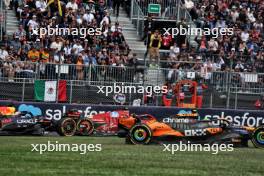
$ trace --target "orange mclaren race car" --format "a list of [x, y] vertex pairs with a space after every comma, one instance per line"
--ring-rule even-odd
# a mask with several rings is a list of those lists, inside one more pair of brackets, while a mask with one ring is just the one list
[[123, 116], [118, 119], [118, 136], [126, 138], [126, 143], [139, 144], [148, 144], [152, 142], [156, 142], [169, 141], [178, 142], [180, 141], [185, 142], [189, 141], [194, 143], [211, 144], [220, 144], [224, 143], [228, 144], [231, 143], [235, 146], [248, 146], [248, 140], [252, 140], [253, 144], [257, 147], [264, 147], [264, 128], [263, 126], [256, 128], [249, 127], [243, 126], [235, 126], [230, 122], [224, 119], [199, 120], [196, 110], [193, 110], [193, 113], [189, 114], [179, 114], [163, 119], [163, 122], [156, 121], [156, 118], [149, 114], [143, 115], [137, 115], [133, 114], [128, 116]]

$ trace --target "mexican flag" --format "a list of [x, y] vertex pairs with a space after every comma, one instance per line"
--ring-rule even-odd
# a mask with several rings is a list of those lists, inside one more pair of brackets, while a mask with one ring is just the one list
[[[56, 96], [57, 85], [57, 81], [52, 81], [36, 80], [34, 86], [34, 90], [35, 100], [39, 101], [52, 102], [56, 101], [57, 95]], [[59, 86], [58, 93], [58, 100], [59, 102], [63, 102], [67, 100], [66, 90], [66, 86], [67, 84], [66, 80], [60, 80], [59, 83], [58, 88]]]

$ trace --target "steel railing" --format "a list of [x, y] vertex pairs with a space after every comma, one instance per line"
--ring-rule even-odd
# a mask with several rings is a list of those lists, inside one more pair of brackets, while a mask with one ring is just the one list
[[109, 66], [95, 65], [87, 65], [65, 64], [42, 63], [26, 62], [28, 61], [23, 62], [22, 61], [14, 63], [9, 63], [7, 62], [2, 64], [2, 67], [0, 67], [0, 81], [7, 81], [11, 82], [20, 80], [20, 78], [24, 78], [30, 82], [34, 81], [35, 79], [52, 80], [60, 79], [69, 80], [83, 81], [110, 82], [133, 82], [136, 71], [134, 67]]
[[[77, 65], [70, 65], [64, 64], [60, 65], [56, 64], [45, 64], [42, 67], [40, 63], [31, 63], [27, 62], [24, 71], [22, 67], [19, 69], [15, 68], [13, 70], [2, 67], [0, 67], [0, 99], [12, 99], [20, 101], [34, 101], [34, 82], [36, 79], [51, 80], [57, 80], [62, 79], [67, 80], [67, 94], [69, 103], [105, 103], [109, 104], [113, 103], [113, 95], [97, 95], [98, 86], [113, 86], [115, 82], [117, 85], [150, 86], [160, 86], [167, 82], [174, 84], [180, 80], [189, 79], [195, 80], [201, 84], [205, 84], [209, 87], [204, 91], [204, 107], [216, 107], [231, 108], [254, 107], [254, 101], [264, 93], [264, 73], [246, 73], [217, 71], [205, 73], [201, 72], [201, 70], [185, 69], [156, 68], [154, 69], [147, 68], [144, 72], [146, 75], [146, 80], [142, 82], [135, 81], [136, 74], [139, 74], [135, 68], [131, 67], [123, 67], [107, 66], [91, 65], [83, 66], [82, 73], [84, 77], [79, 77], [76, 68]], [[144, 100], [144, 95], [135, 93], [131, 94], [126, 94], [128, 99], [127, 104], [132, 104], [135, 99], [139, 99]], [[154, 105], [162, 105], [161, 100], [161, 94], [159, 94]], [[50, 68], [46, 70], [42, 68]]]

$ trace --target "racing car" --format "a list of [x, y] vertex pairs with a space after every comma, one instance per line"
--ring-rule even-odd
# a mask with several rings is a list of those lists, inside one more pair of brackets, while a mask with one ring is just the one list
[[52, 122], [45, 117], [41, 116], [33, 116], [32, 113], [28, 112], [17, 112], [14, 114], [8, 114], [8, 116], [5, 114], [0, 115], [0, 135], [44, 135], [46, 130], [47, 131], [53, 131], [53, 127]]
[[0, 107], [0, 135], [44, 135], [50, 132], [56, 132], [62, 136], [85, 135], [90, 135], [93, 131], [93, 126], [92, 122], [88, 119], [84, 118], [77, 110], [69, 110], [59, 121], [51, 120], [47, 117], [38, 115], [38, 116], [34, 115], [30, 112], [26, 111], [19, 112], [15, 111], [14, 107]]
[[[73, 134], [77, 130], [77, 134], [86, 135], [93, 135], [91, 134], [98, 135], [102, 135], [106, 136], [113, 135], [117, 135], [118, 127], [118, 118], [119, 118], [123, 116], [127, 116], [130, 114], [128, 110], [124, 110], [110, 111], [103, 113], [96, 114], [85, 117], [77, 110], [72, 110], [67, 113], [66, 114], [63, 119], [59, 120], [62, 121], [59, 123], [61, 123], [67, 119], [67, 124], [69, 125], [70, 123], [69, 133], [71, 129]], [[74, 128], [74, 126], [78, 126], [76, 130]], [[63, 128], [62, 131], [66, 131]]]
[[180, 142], [178, 141], [186, 142], [206, 144], [220, 144], [224, 143], [227, 144], [232, 143], [236, 147], [248, 147], [248, 141], [251, 140], [256, 147], [264, 148], [264, 125], [257, 128], [248, 127], [244, 126], [236, 126], [232, 124], [232, 123], [225, 119], [213, 119], [201, 120], [196, 110], [193, 110], [192, 113], [186, 114], [177, 114], [168, 118], [163, 119], [163, 122], [159, 122], [156, 118], [149, 114], [141, 115], [132, 114], [128, 116], [123, 116], [118, 119], [118, 136], [122, 138], [126, 138], [126, 143], [135, 144], [145, 144], [165, 142]]

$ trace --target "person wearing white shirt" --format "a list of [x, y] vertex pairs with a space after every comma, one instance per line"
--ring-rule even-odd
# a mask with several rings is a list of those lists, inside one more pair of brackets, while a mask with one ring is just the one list
[[6, 57], [10, 56], [9, 55], [7, 51], [4, 46], [1, 46], [0, 53], [0, 59], [4, 61], [5, 61]]
[[171, 58], [176, 58], [177, 56], [180, 52], [180, 50], [176, 43], [176, 41], [173, 46], [170, 47], [170, 58], [173, 59]]
[[222, 65], [226, 63], [224, 62], [223, 58], [219, 58], [219, 60], [218, 61], [213, 63], [212, 67], [212, 71], [221, 71]]
[[76, 0], [71, 0], [71, 1], [67, 3], [66, 7], [67, 9], [71, 8], [74, 12], [78, 9], [78, 6], [76, 2], [74, 1]]
[[46, 10], [47, 4], [44, 0], [37, 0], [35, 4], [37, 9], [40, 9], [42, 13], [43, 12]]
[[253, 13], [249, 11], [247, 14], [247, 16], [250, 21], [250, 22], [254, 23], [256, 20], [256, 19], [253, 14]]
[[36, 22], [36, 17], [34, 14], [33, 19], [29, 20], [29, 21], [27, 25], [27, 26], [31, 26], [34, 30], [35, 29], [40, 25]]
[[245, 29], [241, 34], [241, 39], [243, 42], [247, 42], [249, 38], [249, 34]]
[[65, 59], [64, 55], [64, 51], [62, 51], [58, 52], [58, 53], [54, 55], [54, 60], [56, 63], [60, 63], [60, 64], [64, 63]]
[[77, 41], [77, 43], [73, 45], [73, 50], [74, 48], [75, 52], [74, 54], [78, 55], [82, 50], [83, 52], [83, 48], [81, 44], [80, 45], [80, 41]]
[[238, 10], [237, 12], [235, 5], [233, 8], [232, 6], [232, 10], [230, 14], [231, 14], [232, 20], [233, 22], [237, 22], [236, 21], [239, 16]]
[[120, 27], [118, 22], [116, 22], [115, 25], [114, 24], [111, 28], [111, 32], [122, 32], [122, 28]]
[[185, 0], [185, 8], [189, 10], [190, 10], [194, 7], [194, 3], [190, 0]]
[[56, 41], [52, 42], [50, 46], [50, 48], [55, 50], [57, 52], [61, 50], [63, 46], [63, 42], [59, 40], [61, 39], [57, 38], [56, 37]]
[[240, 62], [242, 61], [238, 61], [235, 67], [235, 69], [238, 69], [243, 70], [244, 69], [244, 65]]
[[89, 10], [87, 14], [86, 12], [83, 16], [83, 20], [84, 20], [88, 23], [89, 23], [93, 22], [91, 21], [94, 20], [94, 16]]
[[209, 50], [212, 51], [216, 52], [218, 48], [218, 42], [213, 38], [211, 38], [208, 42]]
[[104, 24], [108, 26], [109, 26], [110, 22], [109, 17], [109, 15], [107, 11], [101, 22], [100, 23], [101, 28], [103, 25]]
[[65, 45], [63, 49], [66, 56], [70, 55], [71, 53], [72, 48], [69, 44], [69, 43], [68, 39], [65, 43]]

